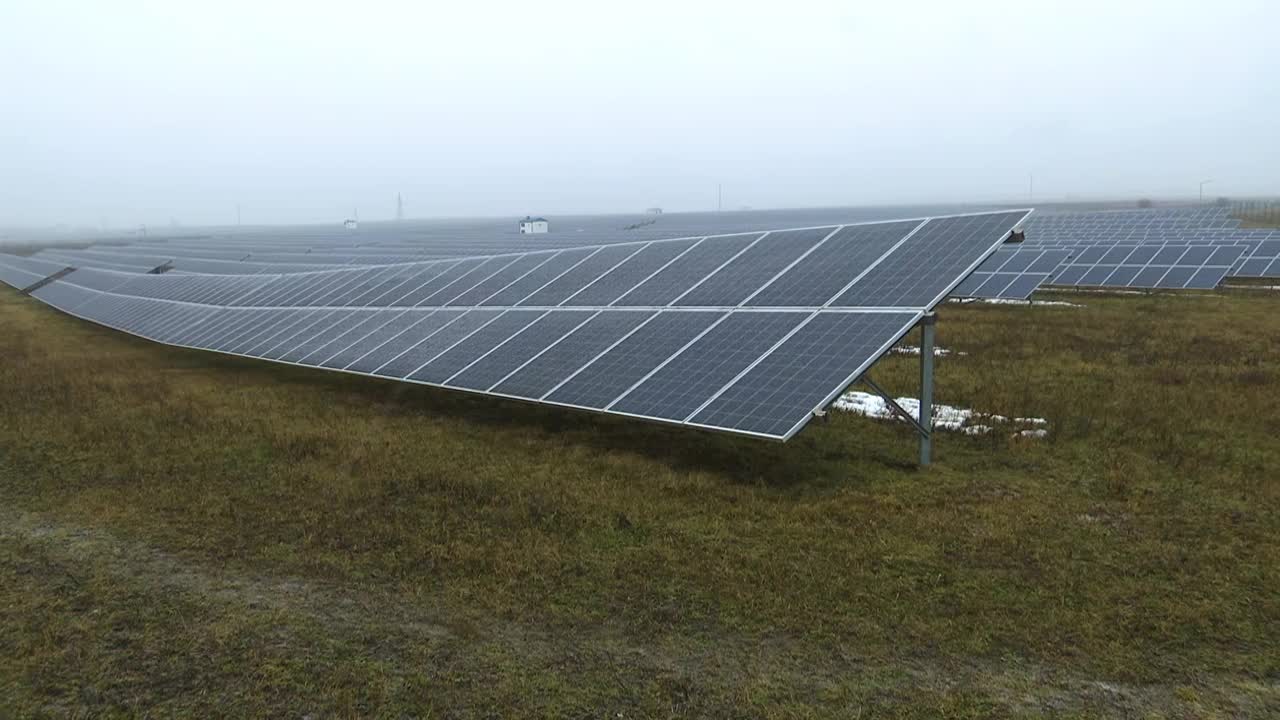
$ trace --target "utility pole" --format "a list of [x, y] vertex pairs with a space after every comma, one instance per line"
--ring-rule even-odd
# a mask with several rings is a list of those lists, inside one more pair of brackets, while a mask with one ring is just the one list
[[1202, 180], [1199, 184], [1199, 204], [1203, 206], [1204, 200], [1204, 196], [1203, 191], [1205, 185], [1212, 182], [1211, 178], [1206, 180]]
[[717, 189], [717, 212], [722, 212], [722, 184], [718, 184]]
[[404, 217], [402, 197], [398, 192], [397, 196], [396, 217], [396, 221], [402, 221]]
[[241, 206], [237, 202], [236, 207], [237, 227], [241, 226]]
[[1034, 175], [1029, 173], [1028, 200], [1029, 203], [1033, 203], [1034, 193]]

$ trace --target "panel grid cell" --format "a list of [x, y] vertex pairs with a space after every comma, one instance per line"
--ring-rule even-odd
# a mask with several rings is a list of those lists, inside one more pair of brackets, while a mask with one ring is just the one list
[[675, 306], [736, 306], [769, 283], [781, 272], [837, 229], [832, 227], [770, 233], [674, 302]]
[[493, 392], [530, 399], [541, 398], [579, 369], [655, 315], [654, 311], [619, 310], [600, 313], [585, 324], [560, 340], [491, 388]]
[[740, 312], [732, 314], [678, 354], [610, 407], [614, 411], [681, 422], [736, 376], [807, 317], [804, 312]]
[[[70, 258], [94, 262], [37, 291], [37, 298], [98, 323], [155, 340], [266, 359], [392, 378], [778, 438], [806, 422], [813, 396], [838, 391], [836, 376], [887, 346], [916, 322], [916, 312], [883, 312], [892, 302], [937, 302], [927, 291], [951, 288], [983, 258], [1023, 214], [1010, 212], [952, 218], [847, 225], [815, 222], [810, 229], [761, 229], [727, 236], [690, 231], [672, 240], [646, 222], [604, 233], [576, 236], [571, 229], [546, 238], [494, 239], [461, 236], [450, 242], [454, 256], [432, 256], [411, 237], [365, 247], [359, 236], [314, 230], [267, 244], [233, 234], [204, 249], [198, 241], [176, 241], [169, 247], [142, 241], [124, 249], [51, 254], [33, 261], [0, 257], [0, 276], [28, 284], [34, 263], [56, 266]], [[1213, 280], [1204, 268], [1222, 263], [1240, 266], [1249, 259], [1204, 244], [1181, 251], [1177, 265], [1163, 271], [1158, 281], [1196, 288]], [[1037, 262], [1018, 255], [964, 287], [1012, 289], [1029, 277]], [[170, 260], [179, 269], [188, 252], [207, 253], [203, 269], [243, 274], [188, 273], [165, 265], [155, 275], [109, 269]], [[741, 392], [770, 373], [789, 376], [792, 392], [778, 399], [767, 392], [757, 408]], [[870, 295], [879, 312], [821, 310], [832, 295]], [[1144, 251], [1140, 246], [1120, 259], [1117, 247], [1098, 255], [1130, 263]], [[1165, 245], [1151, 253], [1152, 258], [1175, 250]], [[1122, 264], [1108, 278], [1130, 271]]]
[[693, 287], [698, 282], [740, 253], [760, 237], [761, 233], [706, 238], [680, 258], [679, 262], [670, 264], [613, 303], [614, 306], [666, 306]]
[[835, 307], [924, 307], [937, 300], [980, 259], [1005, 239], [1013, 226], [1027, 216], [1026, 211], [932, 219], [831, 303]]
[[887, 313], [825, 312], [819, 314], [787, 339], [692, 418], [691, 423], [713, 427], [731, 427], [772, 437], [785, 437], [805, 418], [854, 380], [859, 369], [868, 366], [886, 346], [918, 321], [920, 313]]
[[431, 360], [408, 375], [408, 379], [432, 383], [442, 383], [466, 368], [541, 317], [547, 311], [537, 310], [511, 310], [502, 313]]
[[424, 337], [418, 342], [373, 371], [373, 374], [400, 379], [403, 379], [472, 333], [501, 315], [503, 311], [497, 310], [475, 310], [459, 311], [441, 310], [441, 314], [452, 315], [456, 313], [456, 317], [436, 331]]
[[573, 311], [567, 310], [547, 313], [511, 337], [494, 351], [448, 380], [445, 384], [454, 387], [485, 391], [522, 366], [537, 354], [553, 345], [594, 315], [593, 311]]
[[850, 280], [868, 268], [921, 223], [916, 221], [851, 226], [843, 228], [771, 283], [745, 304], [754, 307], [788, 307], [821, 306], [831, 299], [847, 285]]
[[518, 306], [557, 306], [639, 251], [639, 247], [625, 245], [612, 247], [605, 247], [598, 250], [561, 276], [517, 303]]
[[650, 244], [609, 272], [575, 294], [564, 302], [564, 306], [604, 306], [609, 305], [692, 247], [695, 240], [676, 242], [661, 242]]
[[665, 361], [714, 323], [724, 317], [724, 313], [704, 311], [666, 311], [641, 327], [616, 346], [592, 362], [546, 397], [548, 401], [589, 408], [604, 409], [652, 370]]

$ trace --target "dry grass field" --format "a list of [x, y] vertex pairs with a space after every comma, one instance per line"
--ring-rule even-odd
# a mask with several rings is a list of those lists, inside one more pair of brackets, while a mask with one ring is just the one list
[[[940, 434], [934, 467], [916, 469], [914, 436], [902, 425], [837, 413], [785, 445], [743, 440], [160, 346], [87, 324], [4, 289], [0, 307], [0, 717], [549, 717], [582, 718], [767, 717], [1274, 717], [1280, 714], [1280, 295], [1257, 290], [1193, 295], [1058, 294], [1084, 307], [944, 305], [938, 343], [964, 354], [939, 359], [937, 400], [1004, 415], [1048, 418], [1047, 438]], [[914, 394], [918, 359], [891, 355], [872, 374], [895, 394]]]

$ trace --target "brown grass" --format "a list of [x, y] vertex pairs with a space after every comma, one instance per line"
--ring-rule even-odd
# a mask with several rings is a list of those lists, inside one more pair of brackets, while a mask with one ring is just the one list
[[[1046, 440], [942, 435], [936, 467], [916, 470], [912, 436], [901, 426], [839, 414], [781, 446], [156, 346], [75, 320], [7, 292], [0, 298], [0, 648], [0, 716], [61, 715], [748, 717], [1063, 715], [1264, 716], [1280, 709], [1280, 491], [1279, 324], [1273, 295], [1066, 296], [1085, 308], [944, 306], [939, 343], [970, 354], [939, 361], [938, 400], [1012, 416], [1046, 416], [1052, 430]], [[898, 395], [915, 391], [916, 359], [890, 356], [873, 373]]]

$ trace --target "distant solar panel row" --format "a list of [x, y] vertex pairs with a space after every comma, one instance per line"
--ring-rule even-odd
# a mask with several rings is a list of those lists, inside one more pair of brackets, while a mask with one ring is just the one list
[[[960, 216], [945, 223], [897, 222], [613, 245], [403, 265], [367, 267], [290, 275], [215, 276], [145, 275], [81, 269], [66, 280], [119, 294], [189, 302], [247, 307], [603, 307], [801, 307], [825, 304], [835, 308], [879, 305], [920, 307], [937, 300], [951, 274], [967, 271], [971, 248], [965, 241], [969, 236], [988, 238], [990, 219], [1008, 214]], [[922, 275], [917, 268], [931, 266], [932, 273]], [[898, 251], [881, 260], [891, 248]]]
[[[1075, 257], [1054, 276], [1053, 284], [1087, 284], [1100, 287], [1147, 287], [1157, 272], [1154, 267], [1129, 278], [1129, 269], [1113, 270], [1102, 279], [1104, 271], [1094, 259], [1096, 252], [1140, 246], [1178, 248], [1201, 246], [1212, 248], [1244, 248], [1243, 253], [1224, 274], [1230, 277], [1257, 277], [1280, 276], [1280, 232], [1263, 229], [1238, 229], [1239, 221], [1230, 217], [1228, 208], [1174, 208], [1176, 209], [1043, 214], [1029, 222], [1025, 247], [1070, 250]], [[1219, 273], [1216, 265], [1198, 269], [1183, 287], [1176, 285], [1186, 272], [1171, 264], [1153, 287], [1172, 289], [1176, 287], [1200, 288]], [[1089, 266], [1083, 274], [1079, 268]]]
[[1201, 246], [1139, 245], [1090, 248], [1072, 258], [1057, 271], [1050, 283], [1057, 285], [1177, 289], [1211, 289], [1217, 286], [1246, 249], [1241, 246]]
[[868, 367], [990, 253], [1027, 212], [1016, 212], [641, 243], [290, 276], [133, 275], [81, 268], [33, 293], [38, 299], [78, 316], [164, 343], [777, 439], [789, 438]]
[[952, 296], [988, 299], [1026, 299], [1042, 284], [1048, 281], [1056, 269], [1068, 260], [1071, 252], [1064, 250], [1031, 249], [1003, 249], [994, 254], [952, 292]]

